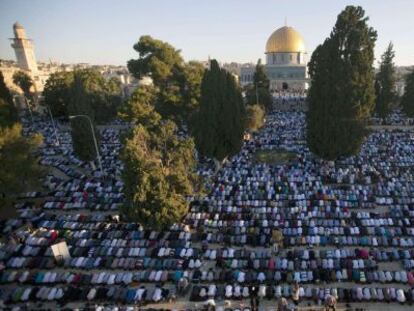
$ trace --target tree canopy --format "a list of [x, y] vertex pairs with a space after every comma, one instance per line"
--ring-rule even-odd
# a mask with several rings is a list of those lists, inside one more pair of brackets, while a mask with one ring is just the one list
[[0, 127], [10, 126], [14, 124], [14, 123], [18, 121], [18, 113], [16, 108], [13, 102], [13, 99], [11, 94], [4, 81], [3, 73], [0, 71]]
[[380, 117], [384, 118], [388, 115], [390, 110], [390, 106], [396, 97], [395, 90], [395, 84], [396, 80], [395, 73], [395, 66], [393, 62], [395, 55], [393, 48], [393, 44], [390, 42], [386, 50], [382, 56], [380, 64], [379, 71], [376, 75], [375, 83], [376, 105], [376, 111]]
[[31, 77], [26, 73], [22, 71], [18, 71], [13, 74], [13, 83], [15, 83], [22, 91], [26, 99], [31, 100], [32, 100], [33, 92], [32, 94], [33, 81]]
[[151, 86], [140, 86], [129, 99], [126, 109], [121, 112], [121, 116], [126, 120], [133, 123], [134, 127], [125, 139], [124, 147], [121, 153], [121, 157], [125, 166], [122, 175], [126, 203], [122, 209], [123, 215], [128, 221], [136, 221], [145, 226], [160, 229], [165, 228], [174, 223], [179, 222], [186, 213], [188, 208], [187, 196], [193, 194], [197, 179], [194, 171], [195, 167], [194, 144], [191, 138], [185, 138], [177, 136], [177, 127], [172, 120], [162, 120], [160, 115], [155, 110], [153, 102], [156, 97], [156, 90]]
[[200, 96], [200, 91], [201, 79], [205, 68], [199, 63], [195, 62], [185, 63], [179, 51], [169, 44], [160, 40], [155, 39], [150, 36], [142, 36], [134, 46], [134, 50], [138, 52], [140, 58], [128, 60], [128, 68], [132, 75], [139, 79], [147, 76], [152, 78], [154, 86], [157, 91], [157, 97], [154, 103], [157, 111], [165, 118], [170, 118], [179, 121], [188, 121], [192, 112], [197, 108]]
[[248, 105], [254, 105], [258, 104], [263, 107], [264, 111], [270, 111], [272, 107], [273, 99], [269, 89], [270, 82], [266, 75], [264, 67], [261, 62], [260, 58], [257, 63], [253, 79], [253, 84], [247, 87], [246, 97]]
[[44, 100], [44, 104], [50, 108], [52, 112], [55, 117], [68, 117], [68, 106], [70, 99], [71, 87], [73, 83], [73, 72], [60, 71], [51, 74], [46, 82], [43, 92]]
[[193, 132], [197, 148], [201, 154], [221, 161], [227, 157], [236, 154], [242, 148], [245, 120], [246, 116], [245, 109], [240, 89], [230, 73], [220, 68], [216, 60], [212, 60], [210, 64], [210, 69], [205, 72], [202, 82], [200, 106], [196, 116], [195, 126]]
[[414, 117], [414, 69], [412, 72], [407, 75], [405, 81], [406, 81], [405, 90], [403, 96], [401, 100], [401, 104], [404, 112], [410, 117]]
[[[76, 117], [70, 120], [71, 124], [71, 132], [74, 151], [79, 158], [84, 161], [91, 161], [95, 160], [97, 156], [94, 142], [92, 129], [95, 131], [94, 122], [95, 116], [91, 105], [90, 98], [85, 90], [86, 85], [84, 84], [82, 73], [76, 72], [74, 74], [74, 80], [71, 89], [70, 96], [70, 100], [68, 108], [68, 113], [73, 116], [82, 115], [82, 117]], [[85, 115], [89, 117], [92, 123], [92, 128], [90, 123], [88, 118], [84, 117]]]
[[[0, 173], [0, 207], [10, 208], [11, 203], [20, 193], [30, 190], [33, 186], [38, 184], [38, 179], [41, 175], [42, 171], [39, 166], [34, 152], [41, 143], [42, 139], [41, 135], [36, 135], [27, 138], [22, 135], [22, 127], [18, 122], [18, 117], [16, 109], [13, 104], [12, 98], [10, 93], [4, 82], [3, 76], [0, 72]], [[4, 210], [0, 210], [1, 214], [9, 214]]]
[[119, 80], [115, 78], [106, 80], [100, 72], [94, 69], [83, 69], [72, 72], [57, 72], [52, 74], [47, 81], [43, 92], [44, 98], [44, 102], [51, 110], [54, 116], [59, 117], [68, 117], [68, 107], [71, 100], [72, 89], [74, 82], [74, 77], [75, 73], [81, 77], [82, 87], [84, 91], [84, 95], [94, 113], [95, 118], [98, 123], [102, 124], [111, 120], [115, 117], [122, 102], [121, 89], [121, 85]]
[[325, 159], [334, 160], [341, 156], [350, 156], [358, 152], [367, 132], [365, 128], [366, 121], [374, 107], [375, 99], [373, 62], [374, 58], [374, 47], [377, 35], [373, 29], [366, 24], [368, 20], [362, 7], [348, 6], [338, 16], [334, 29], [324, 43], [318, 46], [313, 53], [308, 65], [311, 84], [308, 94], [309, 110], [307, 116], [307, 139], [310, 150], [317, 155]]

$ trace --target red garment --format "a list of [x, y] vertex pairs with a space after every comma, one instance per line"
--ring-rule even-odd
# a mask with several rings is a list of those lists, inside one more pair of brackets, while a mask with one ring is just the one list
[[274, 258], [270, 258], [268, 262], [268, 269], [270, 270], [274, 270], [275, 268], [275, 262]]
[[367, 259], [369, 258], [369, 254], [368, 250], [364, 249], [361, 249], [360, 252], [359, 256], [363, 259]]
[[407, 272], [407, 277], [408, 283], [411, 285], [409, 286], [413, 286], [414, 284], [414, 274], [411, 272]]
[[58, 233], [57, 232], [53, 230], [51, 233], [50, 239], [51, 241], [55, 241], [57, 239], [58, 235]]

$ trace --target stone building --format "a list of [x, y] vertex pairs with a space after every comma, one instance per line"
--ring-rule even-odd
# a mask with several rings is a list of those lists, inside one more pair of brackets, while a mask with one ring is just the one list
[[[270, 87], [271, 91], [291, 90], [296, 91], [302, 91], [306, 89], [308, 85], [307, 72], [307, 55], [303, 38], [294, 28], [285, 26], [278, 29], [272, 33], [267, 41], [265, 49], [266, 60], [265, 69], [267, 75], [270, 82]], [[253, 77], [256, 66], [252, 64], [241, 68], [240, 81], [242, 86], [253, 83]]]

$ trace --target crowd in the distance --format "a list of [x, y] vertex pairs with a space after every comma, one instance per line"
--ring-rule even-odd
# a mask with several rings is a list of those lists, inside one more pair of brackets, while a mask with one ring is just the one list
[[[30, 131], [41, 131], [45, 137], [45, 143], [40, 152], [40, 163], [54, 168], [43, 181], [43, 190], [27, 194], [25, 199], [16, 204], [21, 217], [3, 222], [0, 230], [10, 238], [0, 246], [0, 300], [6, 305], [40, 301], [64, 303], [75, 301], [86, 303], [116, 302], [124, 305], [150, 303], [178, 299], [195, 301], [248, 300], [253, 299], [274, 301], [295, 296], [309, 302], [322, 302], [328, 297], [334, 297], [340, 302], [391, 302], [409, 304], [414, 303], [414, 174], [414, 130], [376, 130], [371, 133], [358, 155], [333, 162], [319, 160], [310, 153], [305, 144], [305, 115], [300, 112], [273, 112], [267, 118], [265, 126], [246, 143], [240, 153], [229, 160], [210, 181], [208, 195], [192, 200], [185, 221], [161, 232], [143, 228], [140, 224], [120, 222], [116, 212], [123, 202], [122, 185], [119, 176], [123, 166], [117, 156], [121, 146], [118, 129], [100, 129], [103, 166], [109, 177], [104, 178], [87, 163], [80, 162], [73, 154], [68, 128], [60, 127], [58, 146], [50, 122], [38, 118], [30, 127]], [[257, 162], [255, 155], [260, 149], [294, 153], [292, 160], [275, 164]], [[67, 242], [71, 258], [59, 261], [54, 259], [50, 246], [59, 241]], [[207, 165], [199, 168], [201, 175], [211, 176], [213, 170]], [[33, 206], [31, 199], [41, 199], [40, 209]], [[29, 122], [25, 129], [29, 132]]]

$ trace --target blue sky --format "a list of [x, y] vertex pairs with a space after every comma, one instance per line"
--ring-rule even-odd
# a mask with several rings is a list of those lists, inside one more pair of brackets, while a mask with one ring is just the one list
[[396, 64], [401, 65], [414, 65], [414, 42], [413, 38], [414, 26], [414, 0], [376, 0], [354, 1], [330, 0], [190, 0], [55, 0], [0, 0], [0, 59], [14, 59], [14, 54], [8, 38], [12, 37], [12, 24], [17, 20], [25, 27], [29, 37], [35, 41], [37, 58], [43, 61], [50, 60], [64, 62], [88, 62], [94, 64], [125, 64], [127, 60], [137, 56], [132, 47], [141, 35], [147, 34], [168, 42], [181, 50], [185, 59], [205, 60], [210, 56], [221, 61], [254, 62], [259, 58], [264, 58], [264, 46], [269, 35], [276, 29], [284, 25], [285, 16], [289, 26], [293, 26], [303, 35], [309, 53], [328, 36], [340, 11], [348, 4], [358, 4], [363, 6], [370, 19], [369, 24], [379, 32], [376, 48], [377, 59], [385, 49], [389, 41], [393, 41], [396, 52]]

